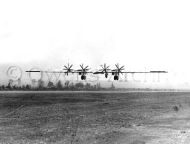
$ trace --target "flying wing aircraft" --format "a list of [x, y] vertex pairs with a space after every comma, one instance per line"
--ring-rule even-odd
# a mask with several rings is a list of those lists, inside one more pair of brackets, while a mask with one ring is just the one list
[[88, 73], [99, 74], [105, 74], [105, 78], [107, 78], [109, 73], [113, 75], [114, 75], [114, 80], [119, 80], [119, 75], [125, 73], [133, 73], [131, 74], [138, 73], [167, 73], [167, 71], [149, 71], [145, 72], [135, 71], [122, 71], [124, 70], [124, 66], [119, 67], [119, 64], [115, 64], [116, 67], [117, 68], [112, 70], [108, 68], [110, 67], [105, 65], [107, 64], [101, 65], [101, 69], [95, 72], [89, 71], [90, 70], [89, 66], [84, 66], [82, 63], [80, 66], [81, 69], [76, 70], [72, 69], [73, 65], [68, 63], [67, 65], [64, 65], [64, 69], [60, 71], [41, 71], [35, 70], [25, 71], [28, 72], [37, 72], [54, 73], [65, 73], [67, 75], [70, 73], [79, 73], [77, 74], [81, 75], [81, 80], [86, 80], [86, 76]]
[[103, 67], [102, 65], [100, 66], [103, 68], [98, 71], [93, 73], [94, 74], [105, 74], [105, 78], [107, 78], [109, 73], [112, 73], [110, 74], [114, 75], [114, 80], [119, 80], [119, 75], [125, 73], [132, 73], [130, 74], [139, 73], [167, 73], [167, 71], [149, 71], [145, 72], [137, 71], [122, 71], [124, 70], [124, 66], [119, 67], [119, 64], [115, 64], [116, 67], [117, 68], [110, 71], [109, 66], [105, 66], [107, 65], [105, 63]]

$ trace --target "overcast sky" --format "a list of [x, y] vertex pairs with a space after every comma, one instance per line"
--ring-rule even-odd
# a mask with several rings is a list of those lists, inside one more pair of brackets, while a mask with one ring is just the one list
[[119, 63], [125, 65], [128, 70], [132, 69], [143, 70], [145, 68], [150, 69], [173, 70], [179, 72], [185, 72], [190, 71], [190, 54], [189, 50], [190, 46], [190, 1], [162, 0], [126, 0], [122, 1], [102, 0], [43, 0], [11, 0], [0, 0], [0, 63], [30, 63], [34, 61], [41, 62], [46, 65], [54, 63], [61, 66], [69, 61], [77, 65], [81, 63], [85, 63], [95, 67], [105, 62], [109, 64]]

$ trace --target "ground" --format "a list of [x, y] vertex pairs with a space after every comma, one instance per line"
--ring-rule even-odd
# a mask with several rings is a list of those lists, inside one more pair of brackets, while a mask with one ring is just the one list
[[90, 144], [189, 144], [190, 140], [190, 93], [186, 92], [126, 92], [122, 93], [112, 92], [95, 92], [91, 93], [85, 92], [38, 92], [0, 92], [0, 144], [11, 144], [15, 143], [22, 144]]

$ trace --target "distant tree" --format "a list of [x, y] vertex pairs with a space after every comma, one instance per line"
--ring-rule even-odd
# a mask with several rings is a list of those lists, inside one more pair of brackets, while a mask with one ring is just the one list
[[15, 85], [11, 88], [14, 90], [17, 90], [18, 87]]
[[5, 85], [2, 85], [1, 88], [3, 91], [5, 89]]
[[60, 90], [63, 88], [61, 81], [59, 80], [56, 85], [56, 87], [59, 91]]
[[69, 89], [74, 90], [75, 87], [73, 82], [69, 85]]
[[26, 89], [26, 85], [22, 85], [21, 89], [24, 90]]
[[43, 80], [39, 80], [38, 83], [38, 87], [39, 89], [43, 89], [44, 87], [44, 81]]
[[91, 84], [90, 83], [86, 83], [85, 88], [87, 89], [91, 89]]
[[97, 83], [96, 85], [96, 89], [100, 89], [101, 87], [100, 83]]
[[84, 88], [84, 84], [80, 82], [78, 83], [76, 83], [75, 86], [76, 89], [83, 89]]
[[31, 87], [28, 83], [25, 88], [27, 90], [31, 90]]
[[22, 90], [22, 87], [21, 86], [17, 86], [17, 90]]
[[66, 81], [65, 84], [66, 88], [69, 88], [70, 81]]
[[50, 88], [54, 88], [55, 87], [53, 83], [54, 82], [49, 81], [47, 87]]
[[12, 87], [13, 80], [11, 79], [10, 79], [8, 84], [6, 88], [11, 89]]

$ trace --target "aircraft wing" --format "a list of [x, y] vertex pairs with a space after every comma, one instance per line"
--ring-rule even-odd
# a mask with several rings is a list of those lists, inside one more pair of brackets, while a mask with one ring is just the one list
[[[24, 71], [27, 72], [34, 72], [38, 73], [39, 72], [54, 73], [83, 73], [83, 71], [78, 70], [76, 71], [71, 72], [59, 71], [42, 71], [38, 70], [40, 71], [37, 70], [35, 71]], [[145, 72], [135, 71], [129, 71], [125, 72], [119, 72], [122, 73], [169, 73], [166, 71], [149, 71]], [[100, 72], [96, 71], [98, 72], [94, 72], [88, 71], [90, 72], [86, 71], [88, 72], [84, 72], [85, 73], [101, 74], [105, 74], [105, 72]], [[106, 72], [109, 73], [113, 73], [118, 71], [113, 71], [111, 72]]]
[[87, 71], [90, 69], [84, 70], [86, 71], [79, 69], [78, 70], [74, 70], [73, 73], [94, 73], [91, 71]]
[[169, 73], [166, 71], [150, 71], [150, 73]]
[[93, 74], [104, 74], [106, 72], [100, 72], [96, 71], [98, 72], [93, 72]]
[[169, 73], [166, 71], [152, 71], [142, 72], [138, 71], [140, 72], [136, 71], [131, 71], [127, 72], [120, 72], [123, 73]]
[[32, 72], [36, 73], [34, 72], [38, 73], [42, 72], [49, 73], [74, 73], [72, 72], [59, 71], [41, 71], [35, 70], [37, 71], [24, 71], [27, 72]]
[[94, 73], [90, 71], [91, 72], [86, 71], [88, 72], [79, 71], [75, 71], [71, 73]]
[[[143, 72], [139, 71], [128, 71], [126, 72], [119, 72], [122, 73], [133, 73], [131, 74], [136, 73], [169, 73], [166, 71], [149, 71], [145, 72], [141, 71]], [[92, 74], [105, 74], [105, 72], [95, 72]], [[112, 71], [110, 72], [110, 71], [106, 73], [114, 73], [118, 71]]]

